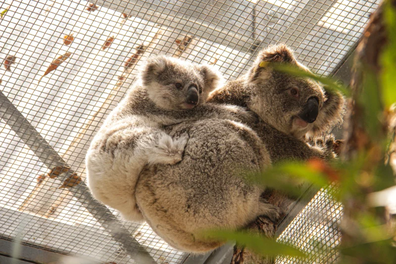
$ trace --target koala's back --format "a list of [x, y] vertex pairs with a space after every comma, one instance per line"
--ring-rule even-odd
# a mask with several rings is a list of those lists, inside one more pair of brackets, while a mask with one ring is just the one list
[[104, 122], [104, 126], [112, 126], [112, 123], [122, 119], [131, 117], [136, 118], [142, 118], [146, 117], [146, 113], [152, 112], [155, 113], [160, 113], [159, 109], [155, 105], [149, 98], [146, 91], [138, 81], [134, 86], [127, 91], [126, 96], [122, 100], [117, 106], [109, 115]]
[[[107, 141], [113, 141], [115, 142], [120, 141], [119, 135], [128, 130], [131, 132], [128, 135], [134, 130], [143, 134], [146, 129], [148, 134], [151, 128], [159, 128], [163, 125], [172, 124], [176, 122], [180, 118], [178, 113], [174, 111], [168, 111], [160, 108], [153, 103], [149, 98], [146, 90], [138, 81], [127, 93], [125, 97], [109, 115], [106, 119], [98, 132], [92, 142], [91, 146], [108, 144]], [[128, 138], [130, 142], [133, 138]]]
[[174, 128], [177, 133], [188, 132], [190, 138], [185, 149], [183, 160], [176, 166], [157, 166], [142, 172], [136, 190], [137, 203], [145, 218], [159, 235], [176, 248], [194, 252], [204, 252], [214, 248], [220, 244], [214, 242], [201, 242], [198, 237], [202, 229], [215, 228], [233, 228], [243, 226], [255, 218], [258, 208], [258, 198], [262, 190], [255, 186], [247, 184], [243, 177], [244, 173], [258, 170], [270, 164], [269, 155], [253, 131], [240, 123], [227, 120], [211, 119], [190, 123], [184, 123]]

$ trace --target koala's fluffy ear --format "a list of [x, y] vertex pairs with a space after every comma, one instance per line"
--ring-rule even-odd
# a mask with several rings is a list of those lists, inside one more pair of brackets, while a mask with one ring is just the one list
[[214, 68], [208, 65], [203, 65], [199, 66], [199, 72], [203, 78], [205, 84], [204, 91], [204, 92], [209, 93], [223, 83], [223, 78], [219, 71], [218, 71]]
[[293, 64], [297, 65], [297, 62], [291, 49], [290, 49], [284, 44], [278, 44], [280, 45], [270, 46], [260, 52], [251, 69], [248, 75], [248, 81], [252, 82], [256, 81], [260, 79], [266, 79], [269, 75], [270, 70], [267, 66], [267, 63], [275, 62], [276, 63], [286, 63]]
[[346, 111], [346, 101], [342, 94], [338, 92], [324, 88], [326, 98], [323, 106], [320, 110], [316, 120], [313, 124], [313, 126], [311, 130], [307, 132], [307, 137], [312, 137], [317, 136], [324, 132], [326, 132], [331, 129], [337, 125], [341, 124], [343, 120], [343, 117]]
[[148, 85], [151, 82], [155, 80], [158, 75], [166, 69], [169, 65], [170, 64], [169, 59], [164, 56], [156, 56], [158, 57], [153, 57], [147, 60], [146, 64], [143, 67], [141, 73], [141, 77], [144, 85]]

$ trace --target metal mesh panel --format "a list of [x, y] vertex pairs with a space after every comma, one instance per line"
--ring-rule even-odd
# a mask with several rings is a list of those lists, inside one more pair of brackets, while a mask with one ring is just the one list
[[313, 263], [335, 263], [338, 258], [338, 254], [336, 249], [340, 243], [341, 235], [338, 227], [341, 221], [342, 213], [342, 205], [334, 201], [331, 196], [332, 188], [328, 188], [322, 190], [316, 194], [313, 198], [307, 205], [293, 220], [281, 234], [278, 238], [279, 242], [291, 245], [299, 249], [308, 255], [308, 258], [303, 260], [289, 257], [278, 257], [276, 263], [294, 263], [298, 264]]
[[[332, 71], [360, 36], [369, 14], [377, 7], [379, 1], [316, 1], [310, 0], [296, 1], [260, 0], [242, 1], [195, 1], [191, 0], [143, 1], [98, 1], [90, 3], [85, 1], [7, 1], [0, 2], [1, 15], [0, 22], [0, 119], [0, 235], [6, 239], [17, 238], [36, 247], [72, 254], [102, 262], [133, 263], [132, 259], [152, 260], [158, 263], [181, 263], [186, 255], [171, 248], [153, 233], [147, 225], [121, 222], [115, 212], [103, 206], [91, 198], [83, 182], [73, 187], [60, 188], [67, 179], [84, 177], [84, 156], [93, 135], [109, 112], [120, 100], [134, 79], [138, 68], [147, 57], [154, 54], [166, 54], [196, 62], [213, 64], [229, 79], [235, 79], [246, 71], [259, 50], [269, 44], [284, 42], [294, 49], [299, 60], [318, 73], [325, 75]], [[289, 229], [318, 229], [307, 214]], [[53, 168], [70, 168], [68, 172], [49, 177], [48, 172]], [[48, 70], [59, 56], [64, 56], [61, 64], [47, 74]], [[335, 206], [321, 201], [323, 216]], [[337, 240], [334, 229], [329, 236]], [[284, 236], [295, 236], [294, 230]]]

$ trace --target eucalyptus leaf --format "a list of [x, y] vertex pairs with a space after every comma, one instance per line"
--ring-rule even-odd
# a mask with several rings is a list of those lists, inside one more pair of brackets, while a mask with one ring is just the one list
[[377, 82], [377, 78], [373, 72], [366, 70], [365, 72], [363, 84], [363, 92], [359, 94], [359, 99], [361, 103], [364, 107], [364, 123], [367, 131], [373, 140], [381, 140], [381, 131], [380, 124], [381, 126], [380, 117], [383, 110], [382, 103], [382, 99], [380, 95], [380, 90]]
[[308, 71], [303, 70], [299, 67], [287, 64], [273, 63], [267, 65], [275, 70], [295, 76], [309, 78], [319, 82], [326, 86], [329, 90], [342, 92], [341, 93], [346, 96], [350, 96], [351, 94], [350, 90], [348, 88], [334, 80], [328, 77], [324, 77], [320, 76]]
[[[384, 240], [367, 243], [363, 243], [340, 249], [341, 255], [344, 260], [341, 263], [364, 263], [360, 260], [364, 259], [365, 263], [396, 263], [396, 252], [395, 248], [391, 246], [391, 241], [389, 238], [388, 240]], [[356, 259], [356, 262], [353, 260]], [[364, 256], [364, 258], [361, 257]]]
[[295, 190], [295, 185], [304, 183], [308, 182], [320, 188], [326, 186], [330, 183], [326, 175], [320, 171], [314, 169], [303, 162], [281, 162], [271, 167], [266, 169], [260, 173], [255, 173], [249, 174], [249, 180], [253, 182], [253, 183], [257, 183], [265, 186], [274, 185], [270, 187], [277, 187], [287, 185], [291, 185], [290, 188]]
[[380, 191], [395, 185], [395, 179], [393, 170], [389, 163], [387, 165], [383, 160], [376, 169], [375, 174], [375, 182], [373, 186], [373, 191]]
[[382, 97], [386, 107], [390, 107], [394, 103], [396, 102], [396, 90], [394, 87], [396, 83], [396, 25], [396, 16], [395, 7], [388, 1], [384, 1], [384, 18], [387, 32], [388, 42], [385, 47], [381, 55], [382, 72], [381, 76], [382, 86]]

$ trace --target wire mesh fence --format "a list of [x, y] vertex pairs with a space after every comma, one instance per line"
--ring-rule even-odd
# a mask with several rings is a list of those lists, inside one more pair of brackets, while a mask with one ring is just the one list
[[298, 248], [307, 254], [307, 258], [302, 260], [297, 258], [287, 257], [278, 257], [275, 263], [293, 263], [297, 264], [312, 263], [336, 263], [338, 258], [337, 248], [340, 244], [341, 234], [338, 228], [341, 222], [342, 212], [342, 205], [332, 199], [332, 193], [336, 191], [333, 187], [329, 187], [318, 192], [306, 206], [293, 220], [280, 235], [277, 240], [282, 243], [288, 244]]
[[[36, 247], [80, 256], [101, 262], [131, 263], [138, 258], [159, 263], [181, 263], [187, 255], [170, 247], [151, 231], [148, 225], [122, 222], [115, 212], [103, 206], [91, 198], [84, 184], [84, 157], [92, 137], [107, 115], [121, 99], [135, 78], [137, 70], [145, 59], [154, 54], [166, 54], [198, 63], [208, 63], [219, 69], [226, 79], [234, 79], [246, 72], [258, 50], [270, 44], [284, 42], [294, 49], [299, 60], [319, 74], [326, 75], [332, 71], [359, 38], [370, 13], [377, 7], [379, 1], [315, 1], [311, 0], [293, 1], [268, 0], [232, 1], [155, 0], [151, 1], [28, 1], [0, 1], [0, 63], [0, 191], [0, 236], [7, 239], [17, 238]], [[329, 228], [324, 224], [316, 227], [308, 214], [296, 222], [282, 236], [282, 240], [297, 244], [297, 240], [288, 240], [287, 237], [303, 236], [298, 230], [310, 230], [338, 241], [337, 230], [321, 231]], [[339, 206], [319, 199], [318, 203], [322, 206], [316, 222], [337, 218], [339, 213], [326, 215]]]

